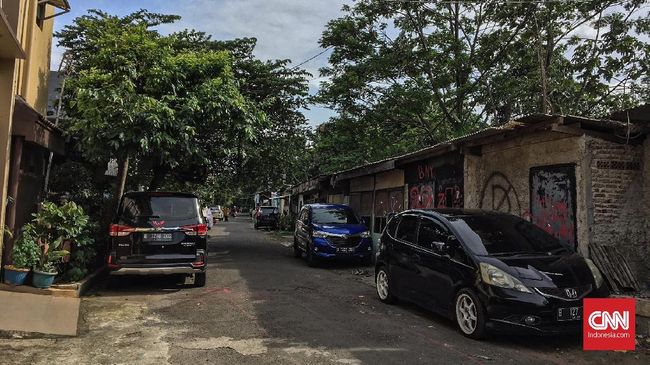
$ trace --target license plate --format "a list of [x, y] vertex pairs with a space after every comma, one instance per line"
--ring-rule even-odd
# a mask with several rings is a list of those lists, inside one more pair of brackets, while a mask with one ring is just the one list
[[582, 319], [583, 307], [567, 307], [565, 308], [557, 308], [557, 321], [576, 321]]
[[354, 247], [338, 247], [337, 249], [337, 253], [353, 253], [354, 251]]
[[146, 233], [143, 235], [143, 239], [147, 241], [165, 242], [173, 240], [172, 239], [172, 233]]

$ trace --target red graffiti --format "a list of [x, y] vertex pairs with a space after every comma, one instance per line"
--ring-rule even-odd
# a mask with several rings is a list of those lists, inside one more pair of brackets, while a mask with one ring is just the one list
[[410, 209], [426, 209], [434, 207], [434, 195], [432, 185], [422, 184], [421, 185], [412, 187], [409, 192], [410, 202]]
[[533, 223], [564, 242], [574, 244], [574, 236], [575, 228], [571, 211], [567, 203], [563, 201], [557, 201], [553, 202], [546, 199], [547, 197], [541, 196], [536, 197], [536, 203], [541, 209], [538, 210], [532, 218]]
[[435, 172], [434, 168], [430, 165], [418, 165], [417, 167], [419, 180], [433, 180], [435, 177]]
[[458, 186], [454, 186], [445, 188], [444, 191], [440, 191], [437, 195], [436, 206], [438, 208], [463, 208], [463, 197], [461, 188]]

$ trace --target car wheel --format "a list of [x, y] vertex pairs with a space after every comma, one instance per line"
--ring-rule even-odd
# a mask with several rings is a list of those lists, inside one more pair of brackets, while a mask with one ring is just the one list
[[313, 251], [313, 247], [310, 243], [309, 245], [307, 245], [306, 253], [306, 257], [307, 265], [310, 267], [316, 267], [318, 263], [317, 258]]
[[206, 273], [204, 272], [202, 273], [198, 273], [194, 274], [194, 287], [204, 287], [206, 283]]
[[377, 270], [376, 279], [376, 285], [377, 293], [381, 302], [388, 304], [392, 304], [396, 302], [396, 298], [391, 292], [390, 282], [389, 277], [388, 271], [386, 266], [382, 266]]
[[467, 337], [475, 339], [480, 339], [484, 337], [485, 333], [485, 313], [483, 305], [477, 295], [471, 290], [467, 288], [462, 288], [456, 296], [455, 307], [456, 321], [461, 332]]
[[298, 243], [296, 238], [294, 237], [293, 249], [294, 253], [294, 257], [298, 258], [302, 258], [302, 252], [300, 248], [298, 247]]

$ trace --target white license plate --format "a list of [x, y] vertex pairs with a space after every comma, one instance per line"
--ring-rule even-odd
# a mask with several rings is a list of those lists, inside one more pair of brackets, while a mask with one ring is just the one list
[[337, 249], [337, 253], [353, 253], [354, 251], [354, 247], [338, 247]]
[[150, 241], [163, 242], [167, 242], [172, 240], [172, 233], [145, 233], [143, 236], [143, 240]]

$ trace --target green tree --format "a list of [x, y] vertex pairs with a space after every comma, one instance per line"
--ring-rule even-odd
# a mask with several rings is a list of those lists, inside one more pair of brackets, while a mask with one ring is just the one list
[[[504, 123], [513, 117], [534, 112], [555, 112], [593, 116], [647, 100], [648, 44], [648, 12], [643, 0], [562, 2], [550, 1], [505, 3], [501, 1], [461, 2], [442, 2], [361, 0], [343, 8], [345, 15], [329, 23], [321, 38], [321, 47], [333, 49], [327, 66], [320, 71], [327, 79], [315, 101], [335, 109], [339, 114], [316, 137], [317, 155], [344, 153], [336, 156], [340, 162], [321, 166], [325, 170], [336, 170], [357, 162], [385, 157], [389, 153], [409, 151], [469, 132], [484, 125]], [[348, 150], [340, 149], [339, 142], [353, 140]], [[375, 144], [392, 147], [370, 149]]]
[[251, 139], [256, 124], [264, 119], [253, 103], [241, 94], [232, 70], [232, 58], [227, 51], [204, 50], [180, 46], [177, 37], [162, 36], [152, 28], [158, 25], [175, 21], [179, 17], [150, 13], [144, 10], [120, 18], [100, 11], [91, 10], [88, 15], [82, 16], [56, 34], [60, 45], [66, 48], [72, 61], [66, 105], [67, 118], [64, 128], [75, 137], [84, 157], [92, 161], [105, 161], [115, 156], [119, 162], [119, 178], [115, 198], [119, 198], [123, 192], [130, 159], [134, 161], [140, 177], [149, 177], [149, 188], [157, 189], [167, 174], [173, 168], [178, 178], [207, 177], [208, 167], [231, 155], [228, 150], [213, 149], [235, 135], [242, 140]]

